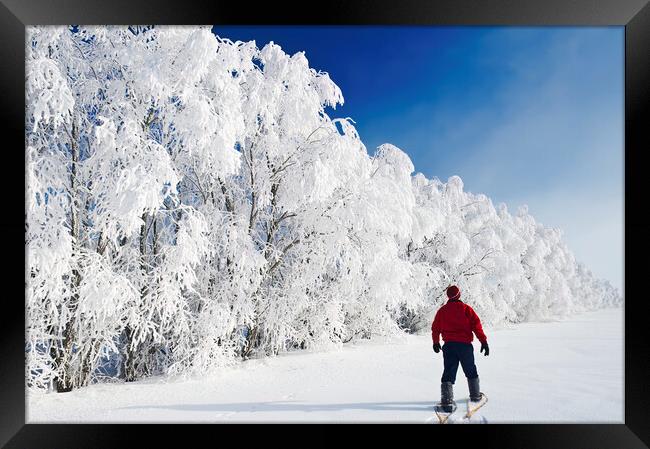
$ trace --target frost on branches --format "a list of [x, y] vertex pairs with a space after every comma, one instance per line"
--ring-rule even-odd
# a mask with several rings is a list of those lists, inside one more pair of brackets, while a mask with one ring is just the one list
[[331, 119], [324, 109], [344, 103], [342, 93], [327, 74], [310, 68], [304, 53], [289, 55], [272, 42], [260, 49], [252, 42], [234, 42], [214, 36], [209, 27], [29, 27], [26, 42], [26, 119], [28, 187], [26, 243], [28, 251], [27, 334], [28, 386], [63, 391], [111, 378], [131, 381], [153, 375], [203, 373], [248, 357], [270, 355], [294, 349], [328, 349], [355, 339], [425, 330], [449, 283], [457, 283], [487, 324], [542, 320], [621, 303], [621, 294], [577, 262], [562, 241], [560, 232], [537, 224], [524, 208], [512, 216], [502, 204], [495, 208], [488, 197], [464, 192], [461, 178], [453, 177], [445, 183], [416, 174], [408, 156], [394, 145], [382, 144], [371, 158], [349, 119]]

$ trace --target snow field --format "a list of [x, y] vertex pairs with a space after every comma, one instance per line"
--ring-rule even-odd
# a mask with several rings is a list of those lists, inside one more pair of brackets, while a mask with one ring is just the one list
[[[55, 422], [195, 422], [199, 423], [244, 422], [397, 422], [437, 423], [432, 406], [439, 398], [443, 355], [432, 352], [430, 335], [408, 335], [401, 341], [374, 340], [345, 346], [342, 350], [322, 353], [297, 352], [284, 354], [271, 358], [247, 361], [212, 376], [169, 382], [156, 378], [130, 383], [99, 384], [62, 394], [30, 392], [27, 399], [27, 422], [32, 423]], [[478, 353], [478, 344], [475, 340], [475, 354], [482, 389], [489, 397], [489, 403], [473, 416], [470, 422], [509, 423], [621, 423], [624, 419], [623, 396], [624, 382], [623, 309], [603, 309], [555, 322], [521, 324], [509, 329], [486, 329], [491, 351], [488, 357]], [[466, 410], [463, 401], [468, 394], [466, 381], [460, 367], [453, 394], [460, 405], [453, 418], [457, 421]]]

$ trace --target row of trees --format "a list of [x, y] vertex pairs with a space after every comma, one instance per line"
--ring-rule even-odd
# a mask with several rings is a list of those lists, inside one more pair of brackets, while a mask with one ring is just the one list
[[[486, 196], [466, 193], [457, 176], [445, 183], [416, 174], [408, 155], [390, 144], [381, 145], [371, 158], [349, 119], [331, 119], [324, 109], [344, 103], [341, 91], [326, 74], [310, 68], [303, 52], [288, 56], [273, 42], [260, 49], [252, 42], [234, 42], [214, 36], [209, 27], [30, 27], [26, 38], [27, 256], [27, 381], [30, 386], [66, 391], [106, 376], [133, 380], [156, 374], [202, 373], [254, 355], [268, 355], [295, 348], [333, 348], [353, 339], [425, 329], [448, 284], [456, 282], [487, 323], [515, 322], [561, 316], [585, 309], [620, 304], [620, 294], [576, 262], [557, 231], [539, 226], [524, 208], [513, 216], [502, 206], [495, 208]], [[105, 369], [110, 360], [116, 361], [113, 373]]]

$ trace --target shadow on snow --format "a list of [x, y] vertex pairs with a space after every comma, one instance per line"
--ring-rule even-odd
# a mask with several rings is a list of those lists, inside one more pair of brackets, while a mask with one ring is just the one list
[[408, 402], [366, 402], [335, 404], [316, 404], [302, 403], [298, 401], [277, 401], [246, 403], [200, 404], [183, 404], [165, 405], [133, 406], [123, 407], [120, 409], [168, 409], [186, 411], [221, 412], [288, 412], [292, 411], [311, 412], [353, 410], [388, 411], [412, 411], [433, 412], [433, 405], [435, 401]]

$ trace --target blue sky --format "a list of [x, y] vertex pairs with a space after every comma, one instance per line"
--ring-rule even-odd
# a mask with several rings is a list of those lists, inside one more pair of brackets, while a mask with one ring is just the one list
[[468, 191], [487, 194], [495, 204], [505, 202], [513, 214], [521, 204], [527, 204], [531, 213], [545, 225], [560, 228], [579, 261], [586, 263], [597, 276], [606, 278], [621, 289], [623, 282], [623, 245], [624, 27], [414, 27], [216, 26], [215, 34], [235, 40], [255, 40], [260, 47], [272, 40], [290, 54], [303, 50], [312, 67], [329, 73], [342, 90], [346, 103], [329, 114], [334, 117], [351, 117], [370, 153], [383, 142], [390, 142], [409, 154], [418, 172], [444, 180], [453, 175], [460, 175]]

